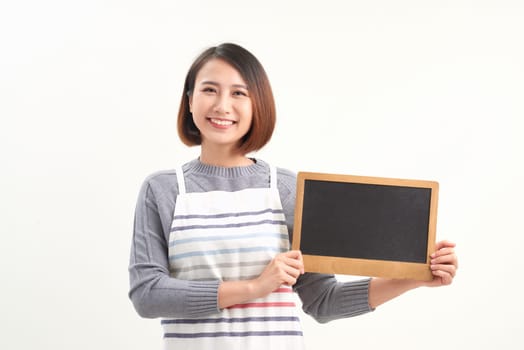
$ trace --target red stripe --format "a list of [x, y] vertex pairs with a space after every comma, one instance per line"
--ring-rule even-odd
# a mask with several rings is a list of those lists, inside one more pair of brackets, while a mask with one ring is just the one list
[[232, 305], [234, 306], [229, 307], [229, 309], [240, 308], [246, 308], [267, 307], [295, 307], [295, 303], [293, 302], [263, 302], [259, 303], [251, 303]]
[[272, 292], [275, 293], [292, 293], [292, 289], [290, 288], [279, 288]]

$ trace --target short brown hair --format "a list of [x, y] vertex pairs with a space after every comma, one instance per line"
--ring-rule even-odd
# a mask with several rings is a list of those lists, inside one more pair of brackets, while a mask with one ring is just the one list
[[194, 89], [196, 77], [201, 68], [211, 59], [220, 59], [228, 63], [238, 71], [247, 84], [252, 104], [253, 115], [250, 129], [240, 141], [239, 147], [244, 154], [261, 149], [271, 138], [276, 122], [276, 111], [274, 99], [269, 80], [263, 67], [256, 57], [241, 46], [230, 43], [224, 43], [218, 46], [209, 48], [196, 58], [186, 76], [183, 93], [178, 114], [178, 134], [183, 143], [189, 146], [200, 145], [202, 141], [200, 132], [194, 123], [190, 112], [189, 99]]

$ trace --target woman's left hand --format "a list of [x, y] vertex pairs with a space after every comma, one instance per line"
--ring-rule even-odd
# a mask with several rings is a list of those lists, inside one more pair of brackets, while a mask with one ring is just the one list
[[425, 283], [424, 285], [430, 287], [443, 286], [451, 284], [458, 268], [458, 260], [455, 251], [455, 243], [446, 240], [436, 243], [436, 250], [431, 256], [430, 266], [433, 276], [433, 280]]
[[394, 279], [372, 278], [369, 285], [369, 304], [371, 308], [375, 308], [380, 305], [400, 295], [409, 290], [423, 286], [432, 287], [443, 286], [451, 284], [458, 268], [458, 261], [455, 252], [455, 243], [448, 241], [441, 241], [436, 244], [436, 251], [430, 255], [430, 266], [433, 276], [432, 281], [425, 281], [406, 279]]

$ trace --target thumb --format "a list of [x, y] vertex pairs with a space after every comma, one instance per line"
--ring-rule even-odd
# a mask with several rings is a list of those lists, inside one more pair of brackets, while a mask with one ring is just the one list
[[285, 253], [284, 253], [286, 257], [296, 259], [302, 260], [302, 256], [301, 251], [297, 250], [291, 250]]

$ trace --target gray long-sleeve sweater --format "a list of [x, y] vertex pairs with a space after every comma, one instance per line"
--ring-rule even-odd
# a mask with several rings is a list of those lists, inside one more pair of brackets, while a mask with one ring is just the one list
[[[218, 288], [220, 281], [190, 281], [173, 278], [169, 275], [168, 246], [170, 229], [178, 191], [178, 186], [175, 171], [162, 171], [149, 176], [144, 182], [139, 195], [136, 210], [129, 268], [130, 284], [129, 296], [140, 316], [149, 318], [164, 317], [199, 317], [218, 313]], [[339, 282], [333, 275], [306, 273], [299, 278], [294, 288], [302, 302], [304, 311], [320, 322], [359, 315], [371, 311], [368, 302], [369, 279], [349, 282]], [[253, 165], [241, 167], [226, 168], [207, 165], [196, 159], [184, 165], [183, 169], [187, 192], [204, 192], [213, 190], [236, 191], [248, 188], [269, 187], [269, 165], [258, 158]], [[277, 168], [278, 188], [290, 236], [292, 235], [294, 216], [296, 177], [292, 172]]]

